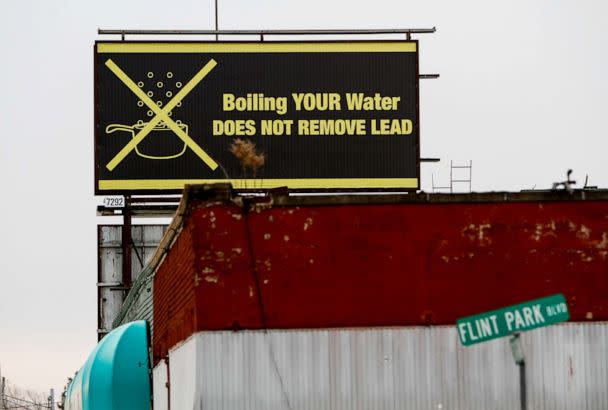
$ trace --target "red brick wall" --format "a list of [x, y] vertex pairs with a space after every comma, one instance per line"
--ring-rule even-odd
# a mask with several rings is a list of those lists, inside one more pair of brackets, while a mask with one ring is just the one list
[[153, 341], [153, 355], [155, 364], [167, 354], [168, 349], [185, 339], [196, 330], [196, 309], [194, 295], [195, 273], [195, 253], [192, 245], [193, 237], [193, 223], [189, 219], [185, 224], [175, 243], [167, 254], [156, 273], [153, 289], [154, 324]]

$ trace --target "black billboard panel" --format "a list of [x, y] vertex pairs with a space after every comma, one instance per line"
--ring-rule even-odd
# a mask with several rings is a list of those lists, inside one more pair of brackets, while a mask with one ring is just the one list
[[97, 42], [95, 46], [95, 193], [134, 193], [148, 191], [179, 191], [188, 183], [231, 182], [236, 188], [257, 190], [286, 186], [294, 190], [343, 189], [386, 189], [399, 190], [418, 189], [419, 181], [418, 46], [416, 41], [373, 42], [233, 42], [201, 43]]

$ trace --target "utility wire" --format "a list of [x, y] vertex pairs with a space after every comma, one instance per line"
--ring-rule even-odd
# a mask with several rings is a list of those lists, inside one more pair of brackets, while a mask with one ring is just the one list
[[5, 394], [4, 397], [10, 399], [14, 401], [20, 401], [29, 404], [39, 406], [43, 406], [48, 407], [48, 406], [41, 403], [39, 403], [31, 401], [17, 397]]
[[[132, 247], [135, 252], [137, 258], [140, 264], [140, 266], [143, 270], [144, 266], [144, 263], [138, 251], [137, 247], [134, 242], [132, 236], [130, 239]], [[142, 245], [142, 249], [143, 251], [143, 247]]]
[[[7, 409], [16, 408], [24, 408], [28, 409], [32, 406], [36, 406], [33, 408], [37, 409], [41, 408], [50, 409], [50, 406], [40, 403], [38, 403], [27, 400], [13, 396], [4, 394], [4, 398], [6, 402], [11, 402], [13, 407], [4, 407]], [[15, 406], [20, 406], [18, 407], [14, 407]]]
[[11, 399], [7, 399], [6, 402], [10, 405], [5, 407], [6, 410], [13, 409], [22, 409], [33, 410], [46, 409], [50, 409], [50, 407], [46, 405], [42, 404], [33, 403], [31, 404], [22, 404], [18, 402]]

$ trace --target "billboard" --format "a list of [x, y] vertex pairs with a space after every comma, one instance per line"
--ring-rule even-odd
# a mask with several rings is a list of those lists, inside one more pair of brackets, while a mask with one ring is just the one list
[[419, 187], [418, 45], [416, 41], [366, 41], [352, 42], [96, 42], [95, 47], [95, 193], [123, 193], [151, 191], [179, 191], [188, 183], [230, 182], [238, 189], [258, 190], [286, 186], [293, 190], [346, 189], [368, 189], [411, 190]]

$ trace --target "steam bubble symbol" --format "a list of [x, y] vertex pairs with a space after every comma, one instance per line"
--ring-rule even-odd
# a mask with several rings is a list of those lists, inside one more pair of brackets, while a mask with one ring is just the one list
[[[158, 90], [162, 89], [167, 85], [162, 81], [156, 81], [155, 85]], [[165, 92], [165, 97], [169, 99], [174, 96], [174, 92], [170, 89]], [[155, 77], [155, 73], [153, 71], [149, 71], [146, 75], [147, 79], [152, 79]], [[169, 71], [165, 74], [167, 79], [172, 79], [174, 76], [173, 72]], [[177, 89], [181, 88], [183, 85], [181, 81], [176, 81], [174, 85]], [[136, 84], [139, 88], [144, 89], [145, 85], [144, 81], [140, 81]], [[149, 90], [145, 93], [150, 98], [154, 97], [154, 91]], [[164, 102], [160, 99], [155, 102], [158, 107], [163, 107]], [[137, 103], [138, 107], [143, 108], [145, 104], [142, 100], [138, 100]], [[147, 116], [152, 117], [155, 113], [151, 110], [147, 110]], [[171, 110], [168, 114], [169, 118], [174, 114]], [[176, 107], [181, 107], [181, 102], [177, 102]]]

